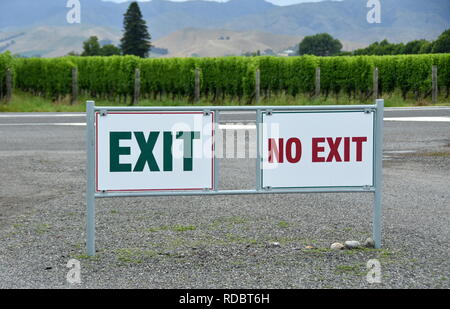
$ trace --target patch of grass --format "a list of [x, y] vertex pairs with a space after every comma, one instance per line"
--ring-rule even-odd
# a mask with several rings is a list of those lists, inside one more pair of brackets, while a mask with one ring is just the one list
[[25, 227], [25, 225], [20, 223], [16, 223], [18, 224], [13, 224], [13, 227], [16, 229], [21, 229], [21, 228]]
[[277, 226], [280, 228], [287, 228], [291, 225], [287, 222], [285, 221], [282, 221], [278, 222]]
[[172, 230], [176, 232], [181, 232], [192, 231], [197, 229], [197, 227], [192, 225], [185, 226], [181, 225], [177, 225], [177, 226], [172, 227]]
[[143, 231], [147, 232], [151, 232], [151, 233], [160, 231], [162, 230], [161, 228], [157, 228], [151, 227], [152, 228], [148, 228]]
[[362, 276], [366, 275], [365, 269], [361, 266], [364, 266], [360, 264], [355, 264], [357, 265], [340, 265], [336, 266], [335, 271], [336, 273], [341, 275], [344, 274], [352, 275], [357, 276]]
[[70, 105], [69, 100], [65, 99], [59, 102], [53, 102], [49, 99], [31, 95], [20, 91], [14, 90], [11, 102], [8, 104], [0, 104], [0, 112], [85, 112], [85, 104], [80, 104]]
[[119, 211], [117, 210], [111, 210], [110, 213], [113, 214], [119, 214]]
[[47, 233], [50, 229], [50, 225], [46, 224], [39, 224], [36, 228], [35, 230], [37, 234], [43, 234]]
[[333, 250], [326, 248], [316, 248], [312, 249], [304, 249], [303, 252], [314, 254], [321, 254], [330, 252]]
[[[14, 89], [11, 102], [8, 104], [0, 102], [0, 112], [85, 112], [85, 102], [94, 98], [81, 96], [76, 104], [70, 106], [70, 97], [68, 96], [58, 101], [54, 102], [50, 99], [31, 95], [20, 90]], [[369, 104], [374, 103], [372, 99], [363, 100], [351, 98], [343, 94], [338, 97], [334, 95], [327, 98], [324, 96], [317, 98], [311, 98], [309, 95], [301, 94], [294, 97], [285, 94], [281, 94], [267, 98], [262, 98], [261, 105], [338, 105], [361, 104]], [[174, 99], [170, 96], [165, 96], [160, 100], [140, 99], [138, 106], [188, 106], [193, 104], [189, 98], [185, 97], [178, 97]], [[384, 96], [386, 107], [398, 107], [424, 105], [431, 105], [431, 99], [418, 102], [411, 96], [404, 100], [398, 92]], [[222, 105], [227, 106], [246, 105], [248, 100], [243, 100], [239, 101], [227, 96], [224, 100], [212, 101], [212, 99], [203, 99], [196, 103], [197, 106]], [[130, 104], [130, 102], [121, 102], [102, 99], [96, 99], [96, 106], [124, 106]], [[441, 95], [438, 99], [438, 105], [450, 105], [450, 102]]]
[[124, 249], [120, 249], [116, 250], [117, 258], [118, 261], [123, 263], [138, 264], [143, 263], [144, 259], [154, 257], [158, 255], [158, 253], [152, 250], [145, 250], [137, 248], [122, 248]]

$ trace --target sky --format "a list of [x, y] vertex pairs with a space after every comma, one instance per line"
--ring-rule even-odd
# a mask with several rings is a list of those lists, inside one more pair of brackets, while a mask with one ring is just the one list
[[[276, 5], [288, 5], [300, 3], [305, 2], [318, 2], [322, 0], [267, 0], [265, 1], [270, 2]], [[104, 1], [121, 2], [125, 2], [129, 0], [102, 0]], [[180, 2], [187, 1], [189, 0], [171, 0], [169, 1]], [[211, 1], [222, 2], [226, 2], [226, 0], [208, 0]], [[148, 0], [137, 0], [140, 1], [150, 1]]]

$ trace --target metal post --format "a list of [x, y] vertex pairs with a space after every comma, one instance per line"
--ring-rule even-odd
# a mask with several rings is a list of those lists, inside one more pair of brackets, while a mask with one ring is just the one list
[[195, 88], [194, 101], [197, 103], [200, 99], [200, 72], [198, 68], [196, 68], [195, 71]]
[[316, 68], [315, 83], [315, 96], [316, 98], [320, 97], [320, 93], [321, 89], [320, 90], [321, 82], [320, 84], [321, 71], [320, 67], [318, 67]]
[[432, 68], [432, 103], [435, 104], [437, 103], [438, 90], [437, 77], [437, 66], [433, 65]]
[[133, 101], [133, 105], [137, 105], [139, 102], [140, 93], [141, 81], [140, 74], [140, 70], [141, 69], [137, 68], [135, 70], [135, 81], [134, 88]]
[[260, 69], [257, 69], [256, 72], [255, 89], [255, 97], [256, 105], [258, 105], [260, 101]]
[[71, 104], [73, 105], [77, 103], [78, 97], [78, 70], [75, 66], [75, 68], [72, 68], [72, 89]]
[[256, 114], [256, 148], [257, 146], [256, 153], [256, 190], [259, 191], [262, 189], [261, 176], [261, 152], [262, 154], [261, 147], [261, 131], [262, 125], [261, 127], [262, 119], [262, 113], [260, 109], [257, 109]]
[[94, 109], [95, 101], [88, 101], [86, 107], [87, 135], [87, 188], [86, 192], [87, 210], [87, 226], [86, 224], [87, 239], [86, 243], [87, 251], [88, 256], [95, 256], [95, 142]]
[[[214, 140], [213, 138], [214, 146], [214, 188], [216, 192], [218, 191], [220, 178], [220, 165], [217, 154], [217, 148], [218, 146], [223, 147], [223, 144], [218, 145], [219, 128], [220, 114], [219, 110], [215, 110], [214, 113]], [[222, 139], [219, 140], [222, 142]]]
[[379, 249], [382, 245], [381, 239], [382, 229], [382, 203], [383, 181], [383, 176], [382, 172], [383, 164], [383, 134], [384, 100], [379, 98], [376, 102], [375, 137], [374, 166], [374, 171], [375, 177], [374, 181], [375, 191], [373, 215], [373, 239], [375, 243], [375, 248]]
[[374, 99], [378, 99], [379, 93], [379, 71], [378, 67], [375, 67], [373, 73], [373, 91]]
[[10, 68], [9, 67], [6, 71], [6, 102], [10, 102], [12, 98], [12, 93], [13, 83], [12, 72]]

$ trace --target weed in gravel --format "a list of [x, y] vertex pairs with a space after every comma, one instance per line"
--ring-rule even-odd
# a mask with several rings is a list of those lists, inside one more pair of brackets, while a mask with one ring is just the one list
[[365, 269], [362, 264], [356, 264], [354, 265], [340, 265], [336, 266], [335, 270], [335, 274], [336, 273], [340, 275], [345, 274], [356, 276], [362, 276], [366, 275], [367, 271], [366, 273]]
[[291, 225], [287, 222], [285, 221], [282, 221], [278, 222], [277, 226], [280, 228], [287, 228]]
[[43, 234], [47, 233], [50, 229], [50, 225], [46, 224], [39, 224], [36, 228], [35, 230], [37, 234]]
[[158, 253], [152, 250], [147, 250], [136, 248], [122, 248], [124, 249], [120, 249], [116, 250], [117, 256], [118, 261], [125, 263], [135, 264], [139, 264], [143, 262], [145, 258], [147, 258], [154, 257], [158, 255]]
[[181, 232], [192, 231], [197, 229], [197, 227], [192, 225], [185, 226], [181, 225], [177, 225], [177, 226], [172, 227], [172, 230], [176, 232]]

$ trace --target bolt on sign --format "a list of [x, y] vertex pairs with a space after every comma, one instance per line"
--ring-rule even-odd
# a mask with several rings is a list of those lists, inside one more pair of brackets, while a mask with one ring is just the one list
[[373, 187], [374, 141], [374, 113], [367, 113], [363, 111], [356, 111], [326, 112], [321, 111], [317, 112], [262, 112], [263, 133], [262, 172], [262, 187], [276, 189], [315, 187]]
[[214, 113], [192, 112], [114, 112], [104, 113], [96, 112], [96, 192], [132, 191], [173, 190], [214, 190], [214, 149], [213, 145], [214, 131]]

